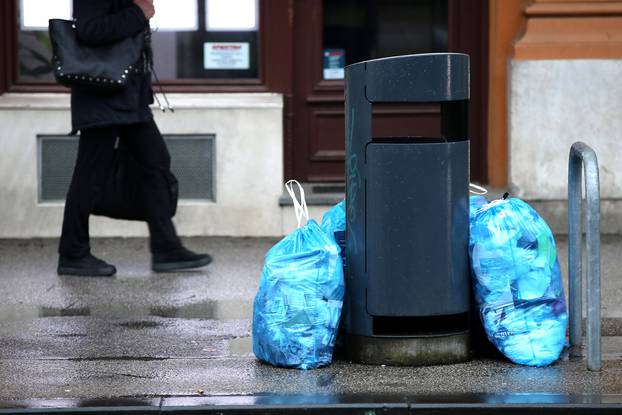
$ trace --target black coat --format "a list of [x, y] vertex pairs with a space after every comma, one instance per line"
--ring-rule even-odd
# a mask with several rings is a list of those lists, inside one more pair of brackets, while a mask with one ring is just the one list
[[[132, 77], [127, 87], [120, 92], [106, 93], [87, 91], [76, 87], [72, 88], [71, 99], [72, 127], [73, 131], [94, 127], [114, 125], [132, 124], [146, 121], [153, 118], [149, 106], [153, 101], [150, 72], [145, 74]], [[78, 39], [85, 44], [99, 45], [117, 41], [137, 34], [148, 28], [149, 24], [141, 9], [130, 0], [73, 0], [73, 11], [76, 22], [76, 31]]]

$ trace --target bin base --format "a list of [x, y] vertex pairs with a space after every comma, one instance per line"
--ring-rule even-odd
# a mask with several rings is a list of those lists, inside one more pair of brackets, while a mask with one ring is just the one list
[[346, 355], [348, 359], [359, 363], [398, 366], [419, 366], [449, 364], [464, 362], [470, 360], [470, 335], [468, 331], [444, 335], [409, 337], [396, 337], [384, 336], [373, 337], [353, 335], [346, 335]]

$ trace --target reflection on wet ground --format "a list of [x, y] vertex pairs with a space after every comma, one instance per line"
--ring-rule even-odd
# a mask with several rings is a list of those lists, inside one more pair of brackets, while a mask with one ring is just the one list
[[228, 347], [229, 351], [232, 356], [241, 357], [245, 356], [249, 357], [253, 357], [252, 344], [252, 337], [238, 337], [228, 341]]
[[252, 307], [252, 299], [256, 290], [265, 253], [274, 243], [275, 239], [221, 238], [191, 238], [184, 241], [191, 249], [210, 252], [215, 259], [209, 266], [193, 272], [162, 274], [156, 274], [151, 271], [149, 263], [148, 242], [143, 239], [96, 239], [92, 241], [92, 250], [116, 265], [119, 273], [113, 278], [60, 277], [55, 273], [57, 240], [24, 241], [20, 242], [0, 240], [0, 296], [3, 300], [0, 306], [0, 321], [12, 321], [31, 318], [62, 316], [90, 316], [102, 318], [129, 318], [137, 316], [149, 316], [216, 319], [233, 319], [250, 318]]
[[138, 306], [134, 307], [112, 303], [104, 307], [99, 306], [94, 308], [88, 306], [74, 307], [57, 307], [21, 304], [8, 306], [0, 304], [0, 322], [7, 321], [17, 321], [35, 318], [81, 316], [89, 316], [99, 318], [129, 318], [137, 316], [150, 316], [172, 318], [232, 320], [248, 318], [252, 313], [252, 300], [221, 299], [217, 300], [206, 300], [199, 303], [186, 304], [177, 306]]
[[384, 414], [402, 414], [413, 413], [440, 414], [445, 413], [466, 414], [487, 413], [513, 414], [578, 413], [619, 414], [622, 407], [622, 395], [594, 396], [586, 396], [576, 397], [558, 394], [472, 394], [450, 395], [384, 395], [380, 394], [334, 395], [279, 395], [266, 394], [258, 395], [144, 398], [35, 400], [15, 401], [0, 401], [0, 412], [4, 409], [29, 409], [27, 413], [42, 413], [46, 409], [90, 408], [91, 412], [98, 410], [102, 412], [113, 410], [117, 412], [125, 410], [129, 413], [154, 412], [164, 410], [168, 413], [185, 412], [217, 413], [222, 414], [230, 412], [241, 413], [283, 414], [294, 413], [356, 414], [375, 415], [377, 410]]

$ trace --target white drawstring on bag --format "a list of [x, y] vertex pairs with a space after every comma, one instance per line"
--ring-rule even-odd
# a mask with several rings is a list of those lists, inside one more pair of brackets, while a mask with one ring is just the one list
[[[293, 202], [293, 204], [297, 221], [297, 227], [299, 228], [308, 222], [309, 218], [309, 211], [306, 202], [304, 189], [298, 181], [294, 180], [289, 180], [285, 185], [286, 188]], [[484, 195], [488, 193], [488, 190], [478, 185], [469, 182], [470, 192], [477, 195]], [[300, 200], [299, 202], [294, 190], [294, 186], [295, 184], [298, 188], [300, 196]], [[305, 220], [303, 224], [303, 219]]]
[[488, 193], [488, 190], [485, 188], [475, 184], [471, 183], [469, 183], [469, 188], [470, 193], [477, 195], [484, 195]]
[[[297, 220], [297, 227], [299, 228], [307, 223], [309, 219], [309, 215], [308, 208], [306, 203], [305, 194], [304, 190], [302, 186], [298, 181], [294, 180], [289, 180], [285, 185], [286, 188], [293, 202], [295, 213]], [[295, 193], [293, 188], [294, 184], [298, 186], [299, 191], [300, 195], [300, 203], [298, 200]], [[305, 220], [304, 224], [302, 222], [303, 217]]]

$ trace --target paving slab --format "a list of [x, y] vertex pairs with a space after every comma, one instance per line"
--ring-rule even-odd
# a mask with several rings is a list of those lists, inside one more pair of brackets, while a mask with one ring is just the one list
[[91, 317], [50, 317], [24, 321], [4, 322], [0, 324], [0, 401], [36, 399], [97, 399], [218, 396], [256, 396], [269, 394], [289, 396], [397, 395], [404, 395], [550, 394], [580, 396], [622, 395], [622, 337], [605, 337], [603, 372], [588, 372], [583, 359], [563, 357], [556, 365], [543, 368], [521, 367], [505, 361], [479, 358], [468, 363], [443, 366], [419, 367], [387, 367], [356, 364], [338, 359], [330, 367], [309, 371], [275, 368], [256, 361], [251, 352], [250, 324], [248, 320], [224, 321], [151, 317], [138, 319], [102, 319]]
[[[151, 271], [147, 239], [93, 239], [92, 252], [117, 265], [118, 275], [113, 278], [60, 277], [56, 275], [57, 240], [0, 240], [0, 320], [6, 320], [53, 316], [89, 315], [96, 317], [119, 318], [151, 315], [167, 317], [230, 319], [250, 318], [252, 313], [252, 300], [256, 291], [265, 254], [277, 240], [269, 238], [186, 238], [185, 242], [191, 249], [210, 252], [214, 257], [214, 262], [204, 269], [185, 273], [157, 274]], [[602, 261], [602, 314], [606, 324], [604, 328], [609, 334], [622, 335], [622, 323], [618, 320], [622, 319], [622, 242], [622, 235], [603, 235], [601, 249]], [[556, 236], [560, 265], [563, 277], [567, 282], [567, 237]]]

